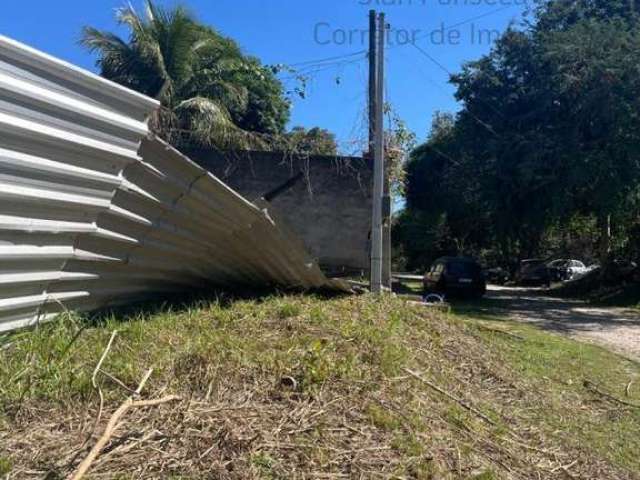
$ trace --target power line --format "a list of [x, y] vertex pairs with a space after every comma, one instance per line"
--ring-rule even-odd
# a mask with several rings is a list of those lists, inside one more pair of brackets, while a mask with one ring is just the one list
[[[453, 76], [453, 73], [449, 71], [446, 67], [427, 52], [416, 44], [412, 44], [414, 48], [415, 48], [427, 58], [441, 69], [447, 73], [450, 77]], [[501, 117], [505, 118], [503, 114], [497, 109], [493, 106], [487, 102], [480, 98], [476, 99], [492, 110]]]
[[[504, 6], [482, 14], [466, 19], [454, 24], [447, 26], [443, 26], [442, 31], [447, 32], [453, 29], [474, 21], [494, 15], [501, 12], [509, 9], [515, 6], [515, 3], [510, 5]], [[415, 41], [424, 39], [430, 36], [434, 32], [425, 32], [424, 34], [416, 36], [411, 42], [406, 42], [394, 45], [388, 46], [388, 49], [394, 49], [399, 47], [403, 47], [409, 44], [413, 45], [413, 44], [417, 43]], [[409, 29], [404, 29], [405, 31], [409, 31]]]
[[[452, 75], [446, 67], [439, 62], [432, 56], [427, 52], [420, 47], [414, 44], [411, 44], [428, 59], [434, 63], [440, 68], [450, 75]], [[486, 129], [492, 134], [497, 137], [498, 135], [495, 131], [492, 126], [482, 120], [469, 110], [466, 112], [479, 124]], [[490, 106], [494, 110], [502, 117], [504, 117], [501, 112], [498, 112], [495, 108]], [[434, 82], [430, 79], [429, 79], [432, 83]]]
[[321, 59], [300, 62], [289, 64], [292, 67], [305, 65], [310, 64], [315, 64], [324, 63], [328, 61], [340, 60], [345, 58], [349, 58], [355, 56], [368, 53], [366, 50], [360, 50], [355, 52], [354, 52], [337, 56], [329, 57]]
[[300, 70], [296, 71], [289, 76], [282, 78], [281, 77], [281, 81], [294, 80], [298, 80], [302, 77], [309, 77], [325, 71], [330, 70], [336, 68], [342, 68], [350, 65], [359, 63], [367, 59], [367, 55], [364, 55], [359, 58], [347, 61], [333, 62], [328, 64], [320, 65], [311, 65]]
[[331, 68], [343, 66], [361, 62], [367, 58], [367, 55], [363, 55], [359, 57], [351, 60], [346, 60], [333, 62], [324, 64], [312, 65], [303, 68], [297, 71], [300, 73], [311, 71], [323, 71]]
[[445, 31], [447, 31], [477, 20], [488, 17], [500, 12], [511, 8], [515, 6], [515, 4], [511, 4], [479, 15], [449, 26], [444, 28]]
[[433, 63], [450, 76], [453, 75], [446, 67], [427, 52], [416, 44], [412, 43], [411, 45], [421, 53]]
[[[299, 62], [288, 65], [291, 67], [301, 67], [295, 73], [281, 79], [281, 81], [299, 80], [303, 77], [310, 77], [335, 68], [342, 68], [346, 66], [366, 60], [368, 56], [368, 51], [363, 49], [345, 54], [327, 57], [319, 59]], [[413, 41], [402, 44], [387, 46], [387, 49], [391, 49], [404, 46], [408, 43], [415, 47], [425, 56], [442, 70], [449, 75], [453, 75], [446, 67], [427, 52], [416, 45], [415, 40], [426, 38], [429, 34], [428, 32], [423, 35], [414, 38]], [[476, 20], [487, 17], [506, 10], [516, 5], [510, 4], [461, 21], [450, 26], [444, 27], [444, 31], [448, 31], [452, 29]], [[501, 112], [497, 111], [495, 112], [502, 116]], [[493, 108], [489, 104], [489, 108]]]
[[[289, 64], [282, 62], [282, 64], [292, 67], [302, 67], [302, 70], [309, 69], [314, 69], [317, 67], [327, 67], [327, 69], [334, 65], [338, 65], [361, 61], [367, 58], [368, 50], [360, 50], [344, 54], [317, 59], [298, 62]], [[452, 25], [447, 26], [443, 28], [445, 32], [466, 24], [501, 12], [509, 9], [515, 6], [515, 4], [510, 4], [461, 21]], [[415, 44], [415, 42], [408, 42], [401, 44], [387, 46], [387, 50], [405, 46], [408, 44]], [[427, 32], [424, 34], [416, 37], [412, 40], [420, 40], [428, 37], [431, 33]], [[343, 61], [348, 59], [360, 55], [363, 57], [350, 61]]]

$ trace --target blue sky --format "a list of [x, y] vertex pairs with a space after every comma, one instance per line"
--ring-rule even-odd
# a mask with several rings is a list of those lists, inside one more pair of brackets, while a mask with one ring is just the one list
[[[464, 62], [477, 58], [490, 49], [491, 40], [513, 21], [519, 21], [528, 0], [203, 0], [183, 0], [185, 4], [204, 22], [236, 40], [247, 53], [257, 56], [266, 64], [293, 64], [352, 54], [344, 59], [317, 64], [303, 63], [300, 67], [311, 71], [306, 100], [295, 100], [291, 125], [320, 126], [336, 133], [343, 151], [357, 154], [366, 133], [366, 91], [367, 67], [364, 54], [354, 54], [367, 48], [366, 35], [368, 11], [372, 8], [384, 11], [392, 28], [389, 40], [386, 89], [389, 102], [421, 140], [427, 134], [433, 113], [438, 110], [453, 111], [457, 108], [451, 87], [447, 83], [448, 72], [456, 72]], [[4, 2], [0, 25], [0, 33], [86, 68], [95, 71], [94, 58], [77, 44], [83, 24], [117, 31], [113, 11], [124, 4], [123, 0], [22, 0]], [[177, 2], [157, 0], [167, 6]], [[132, 0], [133, 6], [140, 7], [140, 0]], [[425, 53], [412, 46], [413, 40]]]

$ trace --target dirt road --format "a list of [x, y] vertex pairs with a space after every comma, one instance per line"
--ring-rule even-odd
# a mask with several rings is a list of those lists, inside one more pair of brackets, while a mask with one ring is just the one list
[[536, 324], [542, 328], [563, 333], [578, 339], [598, 344], [636, 361], [640, 361], [640, 312], [632, 309], [601, 307], [595, 307], [578, 300], [571, 300], [548, 297], [538, 290], [512, 287], [497, 287], [491, 286], [487, 295], [487, 309], [502, 315], [506, 315], [514, 320]]

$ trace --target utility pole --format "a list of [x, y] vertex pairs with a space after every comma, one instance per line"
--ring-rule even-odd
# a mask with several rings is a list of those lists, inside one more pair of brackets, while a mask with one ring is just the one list
[[[370, 10], [369, 15], [369, 106], [368, 110], [369, 122], [369, 142], [368, 149], [369, 159], [375, 163], [375, 153], [376, 147], [375, 143], [376, 135], [376, 120], [377, 80], [377, 62], [378, 58], [377, 53], [377, 14], [375, 10]], [[370, 249], [369, 253], [370, 257], [370, 286], [372, 293], [374, 289], [375, 278], [374, 271], [378, 268], [374, 259], [374, 252], [376, 248], [374, 241], [374, 233], [376, 222], [375, 206], [372, 212], [372, 218], [370, 234]], [[375, 195], [372, 195], [372, 206], [375, 205]]]
[[384, 179], [384, 188], [382, 200], [383, 206], [382, 205], [383, 241], [383, 255], [382, 278], [382, 283], [384, 287], [390, 290], [392, 289], [391, 258], [392, 257], [391, 238], [391, 214], [392, 208], [391, 187], [389, 163], [385, 160]]
[[374, 165], [373, 192], [372, 202], [373, 202], [371, 242], [371, 293], [378, 294], [382, 293], [383, 249], [383, 225], [382, 216], [384, 181], [384, 135], [383, 126], [384, 104], [384, 60], [385, 32], [386, 26], [384, 13], [379, 13], [377, 20], [375, 11], [370, 11], [370, 25], [374, 28], [370, 28], [370, 92], [371, 96], [370, 105], [370, 114], [373, 113], [373, 119], [370, 118], [370, 127], [373, 126], [373, 141], [372, 141]]
[[[383, 164], [383, 175], [384, 177], [382, 203], [382, 267], [381, 282], [383, 287], [391, 290], [392, 286], [391, 269], [391, 196], [390, 192], [391, 188], [389, 166], [385, 161]], [[384, 38], [386, 33], [386, 26], [384, 18], [384, 14], [381, 14], [381, 20], [378, 35]], [[384, 50], [381, 50], [379, 62], [384, 73]], [[384, 84], [383, 79], [380, 79], [380, 89], [384, 92]], [[370, 136], [370, 143], [374, 140]], [[375, 85], [373, 95], [375, 95]], [[370, 117], [371, 122], [374, 117]], [[373, 130], [376, 130], [374, 124]]]
[[370, 158], [373, 159], [373, 153], [375, 149], [375, 114], [377, 74], [377, 16], [375, 10], [370, 10], [369, 15], [369, 98], [368, 102], [369, 126], [369, 141], [368, 146]]

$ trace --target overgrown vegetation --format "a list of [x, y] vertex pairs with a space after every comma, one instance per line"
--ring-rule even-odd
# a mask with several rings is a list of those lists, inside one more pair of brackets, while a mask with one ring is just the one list
[[425, 267], [437, 256], [464, 252], [482, 256], [490, 263], [508, 265], [533, 256], [570, 255], [604, 264], [611, 258], [638, 259], [638, 205], [640, 178], [640, 126], [637, 65], [640, 61], [640, 19], [635, 2], [626, 0], [538, 0], [532, 16], [524, 25], [510, 27], [498, 40], [489, 54], [468, 64], [450, 79], [462, 108], [457, 114], [436, 114], [428, 141], [414, 151], [408, 168], [407, 209], [399, 221], [396, 234], [411, 268]]
[[[639, 478], [640, 410], [617, 402], [612, 397], [640, 405], [640, 367], [599, 349], [512, 324], [481, 326], [462, 315], [412, 306], [401, 299], [358, 297], [328, 299], [310, 296], [274, 296], [256, 300], [216, 299], [107, 319], [93, 328], [73, 317], [4, 339], [0, 355], [0, 467], [16, 478], [64, 478], [80, 462], [103, 429], [108, 417], [136, 386], [149, 367], [155, 369], [142, 395], [146, 399], [177, 393], [181, 402], [130, 411], [89, 472], [97, 478], [329, 478], [555, 478], [564, 474], [577, 478]], [[116, 338], [92, 384], [93, 374], [111, 336], [117, 330]], [[94, 432], [94, 425], [100, 411], [98, 389], [104, 394], [104, 411]], [[502, 334], [498, 330], [517, 330], [517, 335]]]
[[233, 39], [224, 36], [211, 27], [200, 23], [186, 7], [179, 5], [173, 8], [165, 8], [151, 0], [145, 0], [142, 15], [130, 5], [116, 10], [116, 22], [127, 29], [128, 38], [121, 38], [117, 34], [88, 26], [84, 28], [81, 43], [98, 57], [96, 62], [102, 76], [160, 101], [162, 106], [151, 118], [150, 127], [157, 134], [179, 148], [199, 147], [203, 146], [224, 149], [278, 150], [306, 154], [331, 154], [335, 149], [335, 142], [329, 132], [315, 127], [302, 135], [298, 128], [289, 133], [284, 130], [289, 119], [292, 97], [304, 97], [303, 87], [297, 87], [291, 92], [286, 92], [277, 75], [283, 70], [304, 82], [304, 78], [284, 65], [264, 66], [259, 59], [245, 54]]

